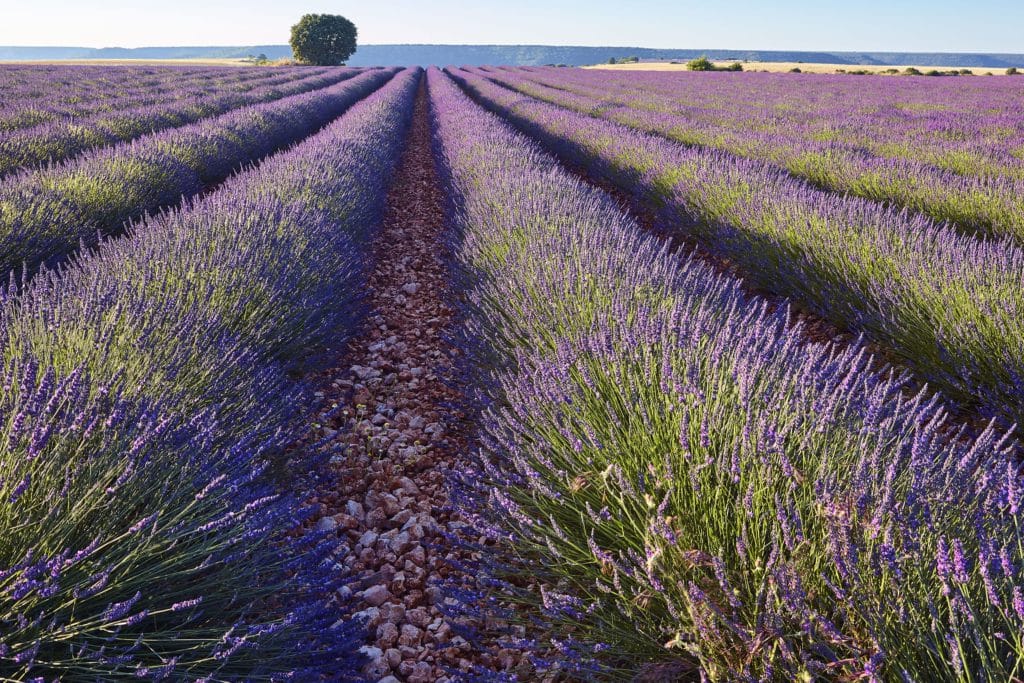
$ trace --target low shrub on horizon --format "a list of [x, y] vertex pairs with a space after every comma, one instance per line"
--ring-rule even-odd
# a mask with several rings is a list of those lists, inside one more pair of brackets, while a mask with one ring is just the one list
[[688, 62], [686, 66], [688, 71], [725, 71], [736, 72], [743, 71], [744, 68], [742, 63], [738, 61], [733, 62], [725, 66], [721, 67], [717, 66], [705, 56], [701, 56]]
[[705, 55], [687, 62], [687, 70], [692, 71], [711, 71], [715, 68], [713, 64]]

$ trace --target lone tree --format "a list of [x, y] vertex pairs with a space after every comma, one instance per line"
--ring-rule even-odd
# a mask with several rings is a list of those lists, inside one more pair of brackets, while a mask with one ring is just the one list
[[691, 60], [687, 64], [687, 69], [691, 71], [711, 71], [715, 70], [714, 64], [705, 56], [701, 56], [701, 57]]
[[357, 29], [353, 23], [344, 17], [338, 15], [316, 14], [307, 14], [302, 17], [296, 25], [292, 26], [290, 43], [295, 58], [302, 63], [324, 66], [338, 65], [344, 63], [356, 50]]

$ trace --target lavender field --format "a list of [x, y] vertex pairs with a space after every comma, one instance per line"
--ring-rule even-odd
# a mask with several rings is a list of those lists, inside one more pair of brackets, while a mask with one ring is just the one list
[[611, 71], [530, 67], [369, 68], [0, 65], [0, 265], [9, 273], [0, 298], [0, 674], [1, 681], [739, 681], [1024, 681], [1024, 484], [1017, 424], [1024, 422], [1024, 84], [1013, 78]]

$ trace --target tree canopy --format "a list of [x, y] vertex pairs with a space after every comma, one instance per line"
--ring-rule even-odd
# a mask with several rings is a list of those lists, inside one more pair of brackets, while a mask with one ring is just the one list
[[357, 30], [355, 25], [343, 16], [323, 14], [306, 14], [291, 29], [291, 37], [290, 42], [295, 59], [302, 63], [325, 66], [342, 64], [356, 51]]

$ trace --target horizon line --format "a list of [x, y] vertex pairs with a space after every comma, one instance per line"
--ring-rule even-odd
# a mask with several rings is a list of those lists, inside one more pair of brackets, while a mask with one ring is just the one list
[[[661, 50], [673, 50], [757, 52], [796, 52], [842, 54], [886, 53], [903, 54], [994, 55], [992, 54], [1024, 56], [1024, 52], [1009, 52], [978, 50], [937, 51], [928, 50], [884, 49], [835, 50], [826, 48], [813, 49], [805, 48], [769, 48], [703, 47], [699, 48], [687, 47], [651, 47], [636, 45], [592, 45], [547, 43], [402, 43], [365, 43], [357, 46], [357, 52], [359, 47], [386, 47], [393, 46], [416, 47], [532, 47], [591, 48]], [[276, 43], [228, 44], [184, 44], [146, 45], [131, 47], [108, 45], [99, 47], [84, 45], [44, 45], [0, 44], [0, 48], [45, 49], [120, 50], [223, 48], [276, 47], [289, 47], [288, 42]]]

